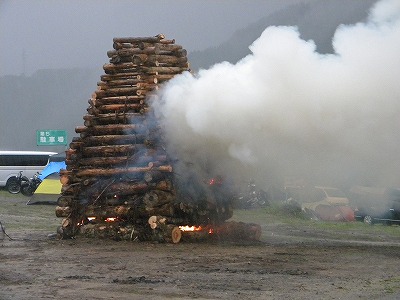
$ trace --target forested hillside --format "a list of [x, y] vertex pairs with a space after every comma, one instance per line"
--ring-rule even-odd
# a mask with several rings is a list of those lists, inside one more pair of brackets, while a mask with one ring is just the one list
[[318, 53], [333, 53], [332, 38], [337, 27], [341, 24], [353, 24], [362, 21], [367, 17], [369, 8], [377, 1], [375, 0], [323, 0], [314, 3], [296, 4], [270, 15], [265, 11], [266, 17], [257, 21], [252, 25], [237, 31], [234, 35], [218, 46], [201, 51], [193, 52], [189, 54], [192, 69], [207, 68], [216, 63], [223, 61], [234, 63], [250, 53], [249, 47], [261, 34], [268, 26], [297, 26], [299, 30], [301, 37], [306, 40], [312, 39], [316, 44]]
[[[0, 121], [1, 132], [0, 139], [0, 149], [33, 150], [36, 146], [36, 129], [64, 129], [68, 131], [69, 140], [74, 134], [74, 127], [82, 123], [82, 118], [88, 105], [87, 100], [96, 88], [96, 83], [100, 77], [99, 70], [80, 69], [60, 70], [41, 70], [30, 76], [6, 76], [0, 77], [0, 97], [2, 105], [2, 109]], [[36, 150], [53, 150], [52, 148], [46, 149], [42, 146]]]

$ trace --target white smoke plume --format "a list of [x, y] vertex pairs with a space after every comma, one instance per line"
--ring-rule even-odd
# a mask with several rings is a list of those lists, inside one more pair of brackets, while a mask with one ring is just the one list
[[[236, 179], [251, 177], [266, 185], [285, 176], [294, 176], [308, 180], [315, 184], [343, 185], [351, 184], [400, 186], [400, 0], [378, 2], [371, 11], [367, 22], [353, 25], [339, 26], [333, 38], [335, 53], [326, 55], [319, 54], [313, 41], [302, 40], [296, 27], [268, 27], [250, 47], [252, 53], [235, 64], [224, 62], [215, 65], [194, 75], [187, 72], [176, 77], [163, 87], [160, 92], [161, 101], [155, 104], [156, 112], [161, 116], [170, 150], [184, 166], [211, 174], [219, 173]], [[186, 172], [179, 167], [177, 172]]]

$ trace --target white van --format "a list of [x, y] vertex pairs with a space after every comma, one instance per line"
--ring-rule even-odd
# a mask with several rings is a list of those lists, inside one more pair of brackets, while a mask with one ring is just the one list
[[0, 151], [0, 187], [6, 186], [10, 178], [18, 175], [19, 172], [22, 171], [22, 175], [30, 178], [37, 172], [41, 172], [48, 163], [51, 155], [58, 154], [55, 152], [29, 151]]

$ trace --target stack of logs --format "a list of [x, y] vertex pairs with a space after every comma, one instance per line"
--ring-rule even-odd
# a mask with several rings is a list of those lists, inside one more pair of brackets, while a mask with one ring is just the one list
[[[75, 130], [80, 136], [73, 138], [66, 153], [66, 161], [67, 169], [61, 171], [62, 192], [56, 208], [56, 216], [63, 219], [58, 231], [61, 238], [71, 238], [78, 234], [89, 236], [129, 240], [154, 240], [178, 242], [182, 232], [178, 226], [188, 225], [207, 226], [223, 222], [232, 216], [231, 203], [209, 198], [199, 194], [199, 199], [188, 199], [183, 191], [178, 189], [177, 176], [174, 176], [172, 162], [166, 153], [161, 131], [150, 105], [150, 101], [157, 101], [156, 91], [160, 84], [189, 69], [186, 50], [160, 34], [154, 37], [122, 38], [114, 38], [113, 50], [107, 52], [110, 61], [103, 66], [104, 72], [96, 90], [90, 99], [83, 126], [78, 126]], [[202, 190], [203, 183], [196, 183]]]

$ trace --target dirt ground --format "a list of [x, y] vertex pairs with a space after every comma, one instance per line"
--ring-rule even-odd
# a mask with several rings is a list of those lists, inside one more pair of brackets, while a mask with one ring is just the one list
[[[119, 242], [108, 240], [78, 238], [71, 240], [60, 240], [49, 238], [54, 232], [49, 225], [44, 229], [24, 225], [45, 221], [47, 213], [55, 208], [47, 205], [28, 209], [23, 200], [11, 199], [2, 192], [0, 196], [0, 220], [4, 225], [11, 224], [6, 232], [12, 239], [0, 234], [0, 299], [197, 299], [400, 299], [400, 238], [400, 227], [388, 228], [376, 227], [370, 231], [361, 224], [344, 227], [339, 224], [328, 224], [326, 230], [322, 225], [314, 226], [312, 222], [281, 222], [275, 217], [272, 223], [265, 212], [241, 212], [233, 217], [238, 220], [248, 218], [257, 220], [263, 230], [261, 241], [252, 243], [240, 241], [230, 242], [224, 241], [184, 242], [177, 244], [164, 244], [148, 242]], [[1, 208], [3, 203], [9, 203], [14, 201], [14, 205]], [[53, 224], [59, 221], [54, 218], [48, 221]], [[258, 214], [256, 218], [250, 214]]]

